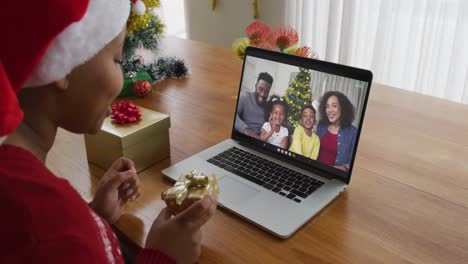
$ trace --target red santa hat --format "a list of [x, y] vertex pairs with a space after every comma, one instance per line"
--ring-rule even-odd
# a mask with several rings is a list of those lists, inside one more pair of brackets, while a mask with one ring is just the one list
[[0, 13], [0, 24], [3, 25], [2, 32], [2, 41], [0, 41], [0, 145], [6, 135], [14, 131], [21, 121], [23, 117], [16, 95], [20, 88], [44, 85], [63, 78], [75, 68], [93, 58], [98, 52], [121, 32], [130, 14], [130, 0], [24, 0], [20, 1], [7, 1], [3, 3]]

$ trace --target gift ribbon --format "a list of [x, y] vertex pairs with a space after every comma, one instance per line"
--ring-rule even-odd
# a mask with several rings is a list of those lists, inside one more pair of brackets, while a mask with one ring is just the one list
[[129, 123], [133, 123], [140, 120], [141, 118], [141, 112], [139, 107], [132, 102], [130, 101], [124, 100], [112, 105], [112, 110], [111, 119], [112, 119], [117, 123], [122, 124]]
[[181, 205], [187, 197], [189, 193], [189, 188], [207, 188], [211, 182], [207, 176], [195, 171], [191, 171], [186, 175], [179, 180], [173, 187], [164, 192], [163, 196], [167, 197], [170, 196], [175, 196], [177, 205]]

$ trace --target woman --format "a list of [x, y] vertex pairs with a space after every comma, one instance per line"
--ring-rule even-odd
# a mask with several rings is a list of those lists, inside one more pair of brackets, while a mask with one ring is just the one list
[[[98, 185], [93, 201], [88, 205], [66, 180], [56, 176], [44, 166], [47, 154], [54, 142], [58, 127], [77, 133], [95, 133], [99, 131], [105, 117], [110, 114], [110, 105], [120, 92], [123, 82], [121, 67], [122, 49], [125, 36], [125, 24], [130, 12], [130, 0], [84, 0], [64, 1], [48, 0], [40, 1], [26, 0], [5, 2], [0, 15], [0, 24], [9, 26], [0, 44], [0, 207], [3, 213], [0, 222], [0, 263], [123, 263], [118, 242], [110, 227], [121, 215], [126, 201], [139, 197], [139, 182], [133, 162], [124, 158], [118, 159], [105, 174]], [[201, 227], [211, 218], [216, 208], [216, 201], [207, 197], [173, 218], [167, 209], [163, 209], [151, 228], [144, 248], [137, 257], [137, 263], [194, 263], [200, 254], [201, 246]], [[18, 22], [18, 11], [22, 18]]]
[[355, 115], [355, 111], [354, 107], [348, 98], [343, 93], [335, 91], [329, 91], [324, 94], [319, 107], [320, 119], [317, 129], [317, 134], [320, 139], [320, 150], [318, 160], [323, 163], [344, 171], [348, 171], [350, 165], [356, 139], [357, 132], [357, 128], [352, 125]]

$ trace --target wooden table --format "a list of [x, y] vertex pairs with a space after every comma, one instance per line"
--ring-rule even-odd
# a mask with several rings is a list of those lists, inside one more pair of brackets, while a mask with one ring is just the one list
[[[280, 240], [239, 218], [221, 209], [204, 228], [203, 251], [199, 263], [468, 263], [468, 106], [384, 86], [374, 83], [370, 96], [368, 108], [357, 156], [357, 163], [349, 189], [289, 239]], [[219, 142], [230, 136], [242, 63], [227, 49], [175, 38], [166, 38], [160, 54], [179, 56], [191, 65], [192, 76], [186, 80], [166, 80], [157, 84], [155, 92], [148, 98], [134, 100], [138, 104], [170, 115], [172, 126], [170, 131], [171, 157], [138, 174], [142, 183], [142, 197], [128, 206], [127, 211], [115, 226], [137, 245], [143, 245], [150, 225], [164, 205], [159, 194], [172, 184], [159, 172], [168, 166]], [[48, 158], [48, 166], [57, 174], [68, 179], [87, 200], [91, 200], [97, 181], [104, 171], [87, 163], [83, 136], [60, 131], [55, 145]]]

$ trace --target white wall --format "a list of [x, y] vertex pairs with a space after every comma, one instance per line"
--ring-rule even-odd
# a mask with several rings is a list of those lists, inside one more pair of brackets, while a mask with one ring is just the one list
[[166, 25], [165, 32], [166, 35], [171, 35], [183, 38], [186, 38], [185, 18], [184, 5], [183, 0], [161, 0], [160, 8], [157, 9], [157, 12], [165, 25]]
[[273, 78], [273, 84], [269, 95], [272, 96], [273, 95], [284, 96], [285, 92], [289, 85], [290, 79], [292, 74], [299, 71], [297, 67], [285, 64], [275, 63], [261, 59], [251, 57], [247, 57], [246, 66], [244, 73], [242, 84], [242, 90], [251, 92], [255, 90], [255, 83], [260, 72], [266, 72], [270, 74]]
[[[245, 36], [245, 28], [254, 21], [253, 14], [253, 0], [217, 0], [217, 7], [213, 12], [211, 9], [212, 0], [184, 0], [184, 8], [185, 12], [187, 37], [190, 39], [204, 42], [220, 46], [231, 48], [232, 42], [237, 38]], [[284, 5], [284, 0], [258, 0], [259, 12], [259, 19], [272, 26], [276, 26], [283, 25], [283, 17], [282, 12]]]

